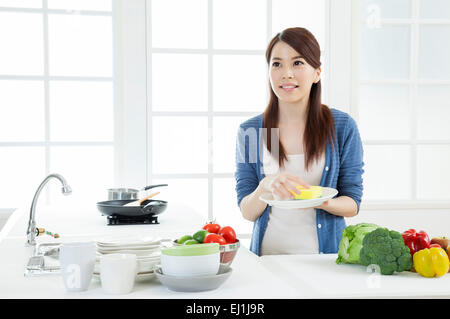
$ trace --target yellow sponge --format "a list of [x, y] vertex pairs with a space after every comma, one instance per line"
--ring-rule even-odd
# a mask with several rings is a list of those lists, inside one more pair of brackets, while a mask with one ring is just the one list
[[300, 195], [295, 193], [296, 192], [290, 191], [294, 197], [294, 199], [311, 199], [320, 197], [322, 194], [322, 187], [320, 186], [312, 186], [308, 189], [303, 187], [303, 186], [298, 185], [295, 187], [301, 191]]

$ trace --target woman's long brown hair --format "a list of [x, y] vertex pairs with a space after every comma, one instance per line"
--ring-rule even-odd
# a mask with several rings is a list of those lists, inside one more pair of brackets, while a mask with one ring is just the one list
[[[335, 130], [334, 132], [334, 123], [331, 111], [327, 106], [321, 103], [321, 83], [319, 79], [318, 83], [313, 83], [310, 93], [303, 140], [305, 159], [305, 167], [307, 171], [314, 159], [318, 160], [325, 150], [328, 137], [330, 139], [331, 145], [334, 149]], [[315, 69], [321, 66], [320, 57], [320, 47], [314, 36], [305, 28], [295, 27], [297, 28], [289, 28], [279, 33], [271, 40], [266, 51], [266, 60], [269, 67], [272, 50], [276, 43], [282, 41], [286, 43], [299, 53], [306, 61], [310, 65]], [[278, 99], [271, 87], [269, 79], [270, 100], [263, 114], [263, 128], [267, 128], [267, 135], [263, 137], [267, 148], [271, 153], [271, 128], [279, 128], [279, 114]], [[279, 145], [279, 161], [280, 167], [284, 167], [284, 161], [288, 161], [285, 150], [280, 140]]]

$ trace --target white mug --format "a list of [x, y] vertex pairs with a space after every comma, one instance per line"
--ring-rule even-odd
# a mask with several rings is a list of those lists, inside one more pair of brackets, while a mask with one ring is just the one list
[[59, 256], [62, 277], [66, 290], [70, 292], [75, 292], [84, 291], [88, 289], [93, 275], [96, 257], [96, 246], [95, 242], [78, 242], [76, 243], [65, 243], [60, 246], [60, 258]]
[[116, 254], [108, 254], [100, 257], [100, 277], [103, 290], [107, 293], [112, 294], [126, 294], [132, 291], [137, 273], [137, 258], [135, 254], [122, 254], [118, 253]]

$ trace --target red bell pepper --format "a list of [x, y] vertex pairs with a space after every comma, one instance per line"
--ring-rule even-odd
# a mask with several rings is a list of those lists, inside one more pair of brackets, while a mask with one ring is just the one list
[[429, 237], [426, 232], [422, 230], [418, 232], [417, 233], [415, 229], [409, 229], [402, 233], [402, 236], [404, 240], [405, 245], [410, 249], [411, 256], [413, 256], [415, 252], [419, 251], [426, 248], [430, 248], [431, 241]]

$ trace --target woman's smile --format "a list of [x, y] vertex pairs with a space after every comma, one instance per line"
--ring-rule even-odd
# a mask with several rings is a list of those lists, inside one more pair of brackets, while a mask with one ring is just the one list
[[292, 92], [297, 89], [298, 89], [298, 85], [294, 86], [282, 86], [280, 87], [283, 91], [288, 93]]
[[279, 87], [284, 91], [288, 93], [291, 92], [292, 92], [298, 88], [299, 86], [294, 84], [288, 83], [290, 84], [284, 84]]

